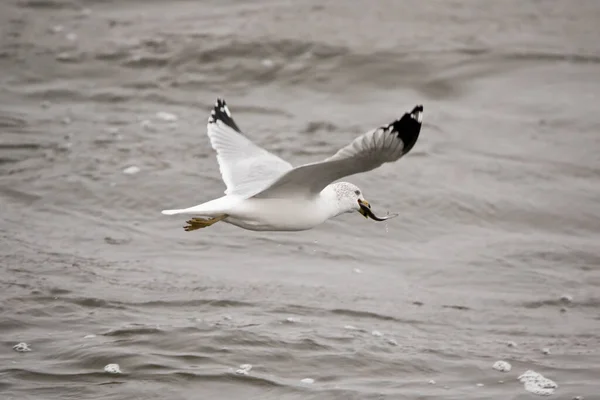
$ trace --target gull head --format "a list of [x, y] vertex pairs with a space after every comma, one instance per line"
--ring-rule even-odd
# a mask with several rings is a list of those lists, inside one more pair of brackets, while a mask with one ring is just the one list
[[331, 185], [332, 189], [334, 190], [341, 213], [358, 212], [366, 218], [370, 218], [376, 221], [383, 221], [398, 215], [389, 215], [385, 217], [379, 217], [375, 215], [371, 209], [370, 203], [364, 198], [361, 190], [354, 184], [346, 182], [339, 182]]
[[339, 182], [329, 185], [335, 196], [339, 209], [340, 213], [345, 213], [357, 211], [364, 215], [365, 215], [363, 211], [361, 211], [363, 207], [370, 207], [369, 203], [364, 198], [360, 189], [354, 184], [347, 182]]

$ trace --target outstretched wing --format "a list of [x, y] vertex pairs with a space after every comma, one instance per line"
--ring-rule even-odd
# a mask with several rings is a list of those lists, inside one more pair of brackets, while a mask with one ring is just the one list
[[282, 176], [270, 186], [255, 196], [259, 198], [266, 198], [287, 197], [291, 195], [302, 196], [310, 196], [318, 193], [331, 183], [343, 177], [372, 170], [387, 162], [394, 162], [410, 151], [416, 142], [420, 133], [423, 110], [423, 105], [417, 105], [410, 113], [406, 113], [399, 119], [386, 126], [375, 129], [360, 136], [351, 143], [338, 151], [335, 155], [323, 161], [304, 165], [293, 169]]
[[216, 152], [222, 178], [227, 187], [225, 194], [246, 197], [251, 197], [265, 188], [288, 171], [292, 170], [292, 165], [277, 156], [258, 146], [244, 136], [232, 117], [227, 105], [223, 99], [218, 98], [208, 120], [207, 133], [213, 148]]

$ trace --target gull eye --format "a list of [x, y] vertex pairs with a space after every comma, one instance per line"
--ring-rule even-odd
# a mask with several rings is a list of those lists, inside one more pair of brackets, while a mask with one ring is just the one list
[[355, 193], [356, 195], [360, 195], [360, 191], [358, 190], [356, 190]]

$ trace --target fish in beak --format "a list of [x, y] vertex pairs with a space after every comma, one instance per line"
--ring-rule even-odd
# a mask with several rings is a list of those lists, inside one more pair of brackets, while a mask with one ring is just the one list
[[360, 207], [359, 211], [366, 219], [370, 218], [376, 221], [385, 221], [385, 220], [393, 218], [399, 215], [400, 214], [389, 214], [384, 217], [379, 217], [375, 215], [371, 209], [371, 206], [368, 201], [359, 199], [358, 203]]

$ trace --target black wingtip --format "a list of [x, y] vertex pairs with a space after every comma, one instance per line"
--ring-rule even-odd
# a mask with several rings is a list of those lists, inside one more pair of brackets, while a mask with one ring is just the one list
[[217, 99], [208, 119], [208, 124], [213, 124], [220, 120], [223, 123], [236, 131], [241, 133], [240, 129], [235, 122], [232, 117], [226, 102], [223, 98], [217, 98]]
[[397, 133], [399, 139], [401, 139], [404, 145], [403, 150], [404, 154], [408, 153], [414, 146], [417, 141], [421, 129], [423, 114], [423, 105], [416, 105], [410, 113], [406, 113], [399, 119], [390, 124], [388, 127], [393, 132]]

